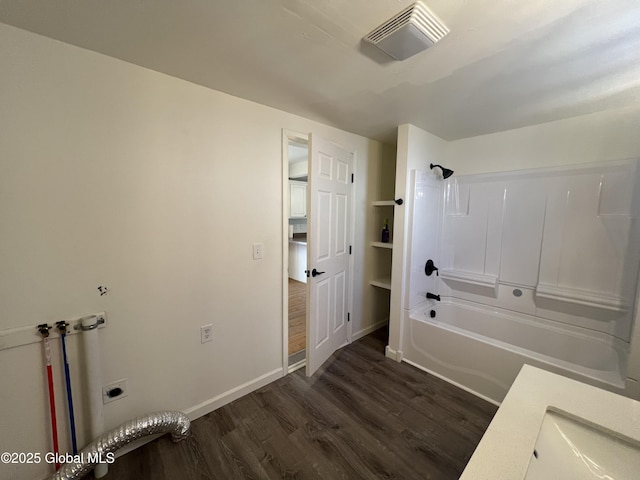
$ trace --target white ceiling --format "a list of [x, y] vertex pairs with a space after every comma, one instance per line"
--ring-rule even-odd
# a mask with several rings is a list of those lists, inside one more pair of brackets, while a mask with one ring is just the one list
[[403, 0], [0, 0], [0, 21], [190, 81], [373, 138], [392, 142], [398, 124], [411, 123], [446, 139], [464, 138], [638, 103], [640, 99], [640, 0], [424, 0], [452, 31], [437, 46], [398, 63], [360, 38], [413, 2]]

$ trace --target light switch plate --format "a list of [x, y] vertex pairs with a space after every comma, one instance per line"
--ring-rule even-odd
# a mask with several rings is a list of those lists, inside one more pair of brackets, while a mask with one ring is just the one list
[[253, 259], [255, 260], [262, 259], [263, 257], [263, 244], [259, 243], [254, 243], [253, 246]]
[[201, 330], [201, 343], [207, 343], [212, 341], [213, 339], [213, 327], [214, 326], [211, 324], [200, 326]]

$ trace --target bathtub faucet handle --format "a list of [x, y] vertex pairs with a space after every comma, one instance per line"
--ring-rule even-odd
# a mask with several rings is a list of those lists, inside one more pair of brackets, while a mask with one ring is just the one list
[[430, 259], [426, 262], [425, 269], [425, 274], [430, 277], [433, 273], [435, 271], [437, 276], [439, 276], [438, 269], [435, 265], [432, 259]]
[[429, 299], [435, 300], [437, 301], [441, 301], [440, 295], [432, 294], [431, 292], [427, 292], [426, 294], [426, 298]]

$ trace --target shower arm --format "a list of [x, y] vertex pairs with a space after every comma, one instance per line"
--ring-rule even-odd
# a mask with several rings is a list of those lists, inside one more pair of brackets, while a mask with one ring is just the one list
[[100, 462], [96, 461], [101, 457], [104, 462], [108, 453], [112, 453], [127, 445], [135, 440], [154, 434], [170, 433], [172, 441], [176, 443], [187, 438], [190, 433], [190, 420], [186, 415], [180, 412], [168, 411], [161, 411], [138, 417], [126, 422], [103, 434], [82, 450], [74, 457], [79, 458], [82, 462], [66, 464], [47, 480], [78, 480], [82, 478]]

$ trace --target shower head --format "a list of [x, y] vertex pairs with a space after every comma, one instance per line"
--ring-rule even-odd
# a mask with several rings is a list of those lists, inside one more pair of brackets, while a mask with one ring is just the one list
[[445, 168], [440, 165], [434, 164], [430, 164], [430, 168], [432, 169], [435, 167], [441, 168], [442, 172], [443, 179], [446, 179], [450, 177], [454, 172], [453, 170]]

